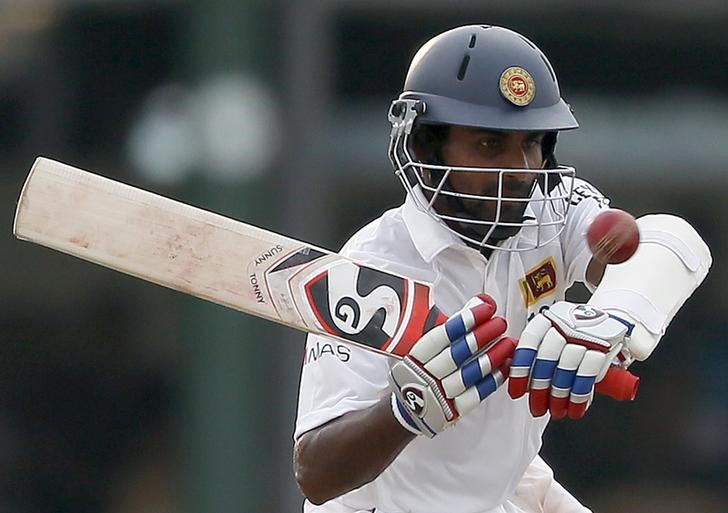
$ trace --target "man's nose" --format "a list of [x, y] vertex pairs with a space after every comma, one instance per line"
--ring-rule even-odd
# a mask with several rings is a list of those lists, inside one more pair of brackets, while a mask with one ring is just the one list
[[526, 194], [530, 189], [532, 185], [534, 176], [533, 173], [525, 172], [517, 172], [520, 170], [530, 170], [532, 168], [523, 152], [517, 151], [509, 152], [508, 166], [503, 173], [503, 191], [506, 197], [520, 197]]
[[[503, 166], [506, 169], [531, 169], [528, 159], [524, 152], [520, 149], [513, 148], [506, 153]], [[508, 175], [510, 173], [505, 173]]]
[[531, 190], [533, 182], [533, 175], [529, 175], [525, 173], [519, 173], [515, 174], [507, 173], [504, 174], [502, 190], [503, 197], [509, 198], [521, 198], [526, 197]]

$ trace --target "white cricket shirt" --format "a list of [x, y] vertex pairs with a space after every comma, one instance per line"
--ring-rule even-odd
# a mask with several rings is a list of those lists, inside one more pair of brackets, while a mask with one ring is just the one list
[[[518, 338], [529, 318], [541, 307], [562, 299], [566, 290], [576, 281], [585, 281], [586, 268], [591, 257], [584, 236], [588, 223], [607, 203], [598, 191], [582, 180], [576, 179], [566, 227], [558, 238], [544, 247], [524, 252], [494, 251], [489, 259], [466, 245], [441, 224], [419, 209], [409, 195], [401, 206], [387, 212], [363, 228], [348, 241], [341, 252], [359, 262], [434, 284], [434, 301], [445, 314], [452, 314], [474, 295], [484, 292], [492, 296], [498, 305], [497, 315], [507, 318], [507, 335]], [[525, 510], [515, 504], [529, 503], [517, 497], [524, 490], [515, 490], [525, 475], [542, 474], [552, 481], [549, 467], [537, 456], [548, 417], [532, 418], [526, 397], [513, 401], [503, 385], [478, 407], [433, 439], [418, 437], [409, 444], [385, 471], [372, 482], [318, 507], [306, 502], [305, 512], [340, 513], [362, 510], [383, 513], [517, 513]], [[309, 335], [301, 378], [297, 421], [294, 438], [348, 412], [368, 408], [390, 393], [388, 375], [393, 359], [326, 337]], [[527, 227], [501, 244], [514, 247], [532, 244], [536, 229]], [[559, 511], [588, 512], [554, 482], [567, 497], [572, 509], [560, 507]]]

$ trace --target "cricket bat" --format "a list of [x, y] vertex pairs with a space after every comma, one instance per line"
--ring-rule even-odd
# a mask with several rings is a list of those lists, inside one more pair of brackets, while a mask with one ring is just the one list
[[[14, 221], [15, 236], [163, 286], [304, 331], [334, 337], [395, 358], [405, 356], [423, 333], [446, 319], [433, 303], [432, 285], [360, 264], [333, 252], [143, 190], [40, 156], [34, 163], [21, 192]], [[626, 370], [613, 367], [597, 386], [597, 391], [620, 400], [634, 399], [639, 379]]]

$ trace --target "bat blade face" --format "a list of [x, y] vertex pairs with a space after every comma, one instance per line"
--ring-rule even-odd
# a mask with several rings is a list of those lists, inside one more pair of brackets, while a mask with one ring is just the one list
[[394, 355], [403, 355], [424, 331], [436, 321], [437, 311], [432, 307], [430, 285], [357, 264], [335, 253], [90, 173], [49, 159], [38, 157], [26, 181], [17, 207], [14, 229], [16, 237], [48, 247], [154, 283], [279, 323], [310, 332], [327, 334]]

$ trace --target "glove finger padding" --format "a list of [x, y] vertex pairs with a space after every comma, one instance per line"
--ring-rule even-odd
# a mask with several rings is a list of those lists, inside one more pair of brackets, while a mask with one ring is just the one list
[[505, 332], [507, 325], [504, 319], [495, 316], [478, 325], [471, 331], [444, 349], [425, 364], [426, 370], [434, 376], [441, 379], [453, 373], [482, 349]]
[[471, 299], [462, 310], [450, 317], [442, 324], [433, 328], [423, 335], [411, 349], [408, 355], [422, 362], [427, 362], [453, 343], [461, 339], [476, 326], [490, 319], [496, 311], [496, 307], [492, 299], [488, 296], [483, 295], [490, 300], [486, 301], [479, 296]]
[[400, 423], [411, 431], [432, 437], [461, 416], [464, 412], [461, 407], [469, 411], [501, 384], [507, 376], [507, 362], [516, 344], [513, 339], [504, 339], [493, 344], [505, 331], [507, 326], [505, 320], [499, 317], [492, 317], [496, 309], [494, 301], [488, 296], [482, 295], [469, 301], [465, 308], [440, 325], [427, 332], [412, 348], [409, 354], [392, 367], [390, 381], [393, 388], [393, 411]]
[[531, 411], [534, 416], [542, 416], [548, 410], [549, 402], [549, 395], [552, 379], [561, 355], [562, 351], [566, 345], [566, 340], [556, 329], [551, 328], [546, 334], [537, 352], [536, 358], [531, 371], [531, 378], [529, 402]]
[[568, 407], [568, 416], [573, 419], [577, 419], [583, 417], [593, 398], [594, 392], [594, 386], [598, 376], [604, 367], [605, 355], [597, 351], [587, 350], [577, 370], [572, 388], [570, 394], [570, 399]]
[[576, 305], [564, 301], [555, 303], [550, 309], [539, 314], [526, 326], [514, 354], [509, 383], [509, 393], [514, 400], [529, 392], [529, 407], [533, 416], [543, 416], [548, 410], [556, 418], [579, 418], [583, 416], [593, 397], [595, 383], [603, 378], [613, 360], [622, 348], [630, 330], [630, 324], [624, 320], [587, 305]]
[[545, 335], [552, 327], [551, 323], [548, 319], [541, 315], [536, 315], [527, 325], [521, 335], [520, 340], [514, 354], [511, 366], [510, 373], [508, 390], [511, 397], [515, 399], [520, 397], [528, 392], [531, 368], [536, 357], [537, 351]]
[[480, 355], [459, 368], [457, 372], [453, 372], [442, 379], [443, 390], [448, 398], [453, 399], [465, 392], [468, 388], [473, 387], [489, 376], [493, 372], [502, 368], [512, 356], [515, 347], [518, 341], [512, 338], [506, 337], [495, 343]]
[[[451, 375], [446, 378], [455, 377], [464, 385], [464, 391], [459, 394], [453, 394], [453, 399], [457, 410], [460, 416], [464, 415], [471, 411], [505, 382], [509, 375], [510, 359], [517, 343], [516, 339], [508, 338], [503, 338], [495, 344], [483, 355], [469, 363], [458, 372]], [[460, 389], [459, 382], [454, 389]]]
[[549, 402], [549, 410], [552, 416], [557, 419], [566, 417], [577, 371], [583, 360], [587, 348], [574, 344], [568, 344], [563, 350], [559, 359], [558, 365], [552, 378]]

